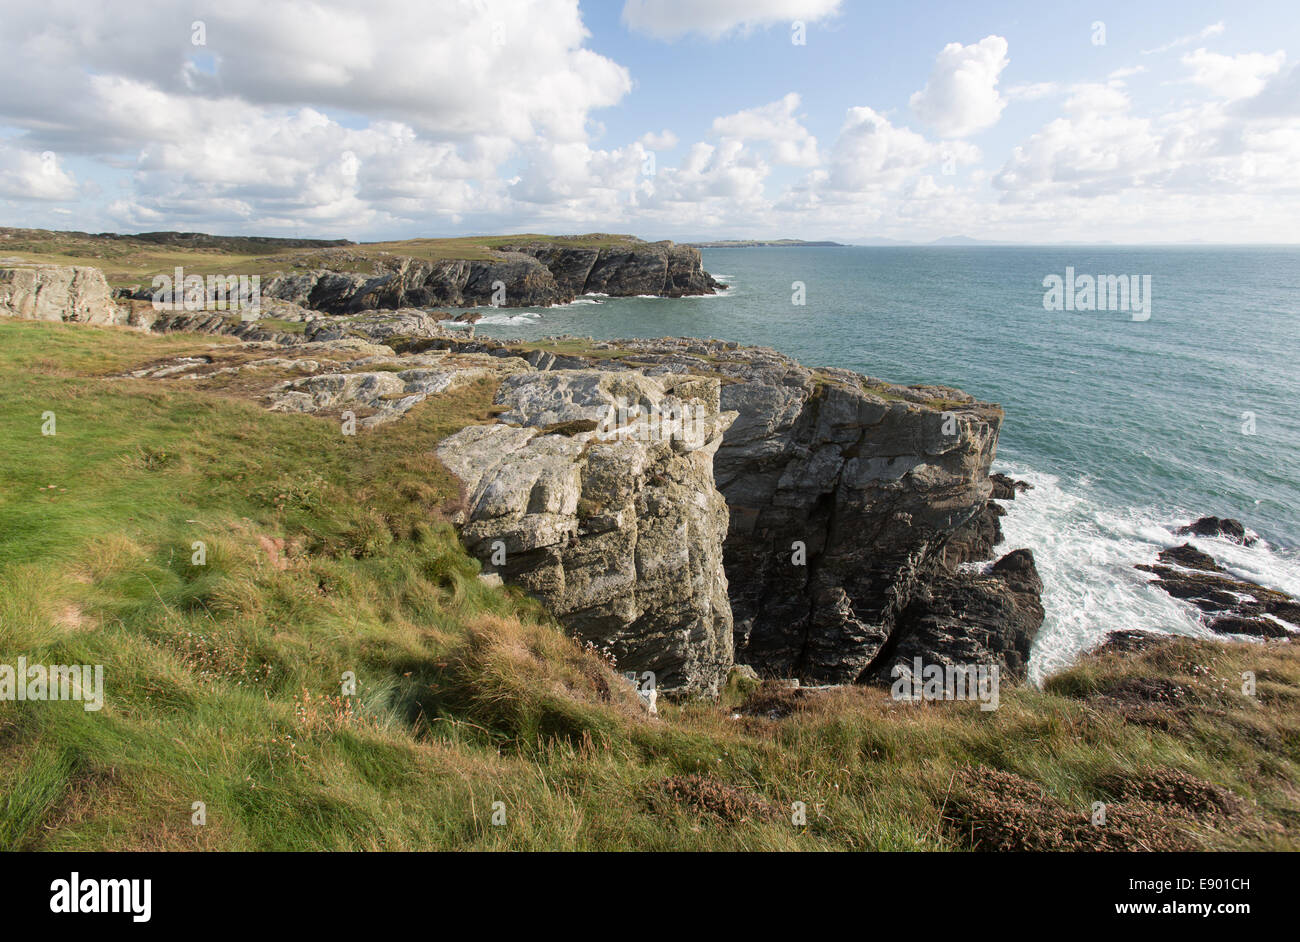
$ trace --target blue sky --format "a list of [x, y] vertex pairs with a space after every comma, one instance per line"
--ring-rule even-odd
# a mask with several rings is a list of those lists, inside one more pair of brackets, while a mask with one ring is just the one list
[[0, 2], [0, 225], [127, 231], [167, 228], [370, 239], [492, 231], [629, 231], [650, 238], [780, 237], [925, 240], [955, 234], [1011, 241], [1296, 241], [1300, 190], [1300, 17], [1293, 3], [916, 3], [888, 5], [829, 0], [448, 0], [411, 5], [391, 0], [230, 0], [219, 5], [155, 0]]

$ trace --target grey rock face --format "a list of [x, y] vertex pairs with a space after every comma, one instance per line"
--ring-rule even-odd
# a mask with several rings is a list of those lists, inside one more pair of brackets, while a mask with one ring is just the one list
[[820, 382], [795, 385], [741, 382], [724, 388], [722, 406], [741, 413], [742, 435], [724, 441], [717, 460], [718, 482], [731, 508], [731, 528], [727, 544], [727, 569], [732, 574], [738, 657], [766, 671], [824, 682], [852, 682], [860, 679], [892, 633], [898, 612], [939, 556], [946, 538], [983, 508], [991, 491], [986, 472], [995, 450], [1001, 414], [968, 398], [947, 410], [890, 398], [861, 385]]
[[735, 628], [736, 659], [769, 674], [832, 684], [870, 679], [907, 603], [928, 581], [948, 574], [948, 565], [986, 557], [998, 535], [988, 528], [961, 551], [954, 545], [977, 516], [986, 513], [992, 488], [988, 475], [1002, 418], [1001, 410], [948, 387], [896, 387], [843, 370], [813, 371], [774, 351], [715, 341], [666, 340], [597, 344], [631, 352], [631, 356], [605, 363], [605, 369], [637, 369], [651, 375], [708, 374], [721, 377], [720, 408], [739, 414], [726, 433], [714, 461], [715, 480], [730, 510], [725, 556]]
[[523, 254], [503, 253], [499, 259], [485, 260], [426, 261], [397, 255], [380, 260], [380, 271], [374, 274], [318, 269], [274, 276], [265, 285], [264, 294], [333, 314], [349, 314], [371, 309], [413, 308], [439, 306], [475, 306], [493, 303], [499, 287], [505, 295], [499, 299], [504, 306], [547, 305], [570, 299], [559, 288], [549, 270], [537, 260]]
[[370, 309], [476, 306], [495, 304], [508, 307], [543, 306], [569, 302], [582, 293], [604, 293], [617, 296], [648, 295], [676, 297], [691, 294], [711, 294], [719, 286], [702, 268], [699, 250], [669, 242], [628, 244], [599, 249], [555, 241], [502, 246], [490, 259], [429, 261], [398, 255], [379, 257], [377, 273], [348, 271], [349, 255], [341, 251], [335, 268], [288, 272], [267, 280], [263, 294], [333, 314], [348, 314]]
[[49, 321], [65, 321], [101, 325], [120, 323], [124, 318], [113, 300], [112, 293], [101, 270], [92, 267], [35, 265], [28, 267], [0, 268], [0, 313], [22, 319]]
[[716, 696], [732, 663], [732, 620], [721, 548], [727, 525], [726, 503], [713, 485], [712, 459], [732, 416], [718, 411], [718, 383], [679, 376], [660, 379], [630, 373], [567, 371], [513, 375], [504, 380], [496, 401], [505, 408], [500, 424], [467, 428], [441, 442], [438, 457], [466, 484], [468, 510], [461, 531], [468, 549], [494, 571], [538, 597], [572, 632], [614, 655], [620, 670], [654, 671], [659, 691]]

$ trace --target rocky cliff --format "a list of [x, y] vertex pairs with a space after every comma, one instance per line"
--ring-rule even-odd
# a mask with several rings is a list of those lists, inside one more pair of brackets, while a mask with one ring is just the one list
[[[719, 377], [721, 409], [738, 415], [723, 437], [714, 462], [715, 481], [728, 506], [729, 526], [724, 555], [735, 627], [736, 659], [765, 673], [819, 682], [848, 683], [872, 679], [889, 648], [920, 623], [899, 619], [921, 588], [944, 577], [961, 583], [953, 564], [989, 557], [993, 539], [975, 549], [968, 532], [985, 521], [993, 486], [988, 475], [1002, 418], [1002, 410], [949, 387], [898, 387], [843, 370], [812, 370], [775, 351], [717, 341], [663, 340], [600, 344], [602, 369]], [[1043, 617], [1029, 606], [1018, 643], [978, 645], [983, 659], [1000, 661], [1014, 674], [1023, 669], [1023, 656], [1008, 665], [1002, 651], [1026, 649]], [[582, 365], [582, 357], [551, 363], [535, 360], [541, 368]], [[959, 559], [948, 549], [949, 542], [967, 546]]]
[[651, 243], [631, 242], [597, 248], [554, 241], [500, 246], [489, 259], [428, 261], [399, 255], [377, 257], [375, 273], [348, 271], [345, 251], [332, 268], [296, 271], [270, 278], [263, 287], [265, 296], [340, 315], [370, 309], [447, 306], [462, 307], [496, 304], [507, 307], [542, 306], [569, 302], [581, 294], [600, 293], [616, 296], [643, 295], [673, 297], [713, 293], [720, 285], [703, 270], [699, 250], [669, 242]]

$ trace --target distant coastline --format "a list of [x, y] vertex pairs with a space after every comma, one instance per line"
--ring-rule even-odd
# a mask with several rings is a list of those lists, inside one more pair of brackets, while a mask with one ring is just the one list
[[726, 240], [684, 243], [692, 248], [738, 248], [761, 247], [849, 247], [844, 244], [832, 241], [809, 241], [794, 239], [782, 239], [778, 240]]

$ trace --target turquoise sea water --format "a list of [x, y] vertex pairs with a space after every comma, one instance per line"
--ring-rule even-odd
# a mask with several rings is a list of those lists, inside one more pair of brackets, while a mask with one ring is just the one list
[[[1036, 678], [1064, 664], [1110, 629], [1143, 628], [1202, 634], [1191, 607], [1149, 587], [1133, 563], [1151, 561], [1158, 549], [1184, 541], [1171, 530], [1201, 514], [1237, 517], [1265, 539], [1258, 547], [1241, 548], [1220, 540], [1193, 540], [1242, 576], [1300, 595], [1300, 248], [963, 247], [705, 249], [705, 268], [732, 287], [722, 296], [674, 300], [586, 298], [560, 308], [490, 311], [478, 327], [479, 334], [530, 339], [562, 333], [599, 338], [706, 336], [771, 346], [808, 364], [844, 367], [894, 381], [945, 383], [1003, 405], [1007, 413], [997, 465], [1035, 484], [1035, 489], [1017, 500], [1005, 522], [1007, 549], [1029, 545], [1044, 577], [1047, 619], [1031, 664]], [[1151, 316], [1140, 321], [1127, 311], [1045, 311], [1043, 278], [1064, 274], [1068, 265], [1081, 275], [1151, 275]], [[803, 282], [806, 304], [793, 304], [794, 282]]]

